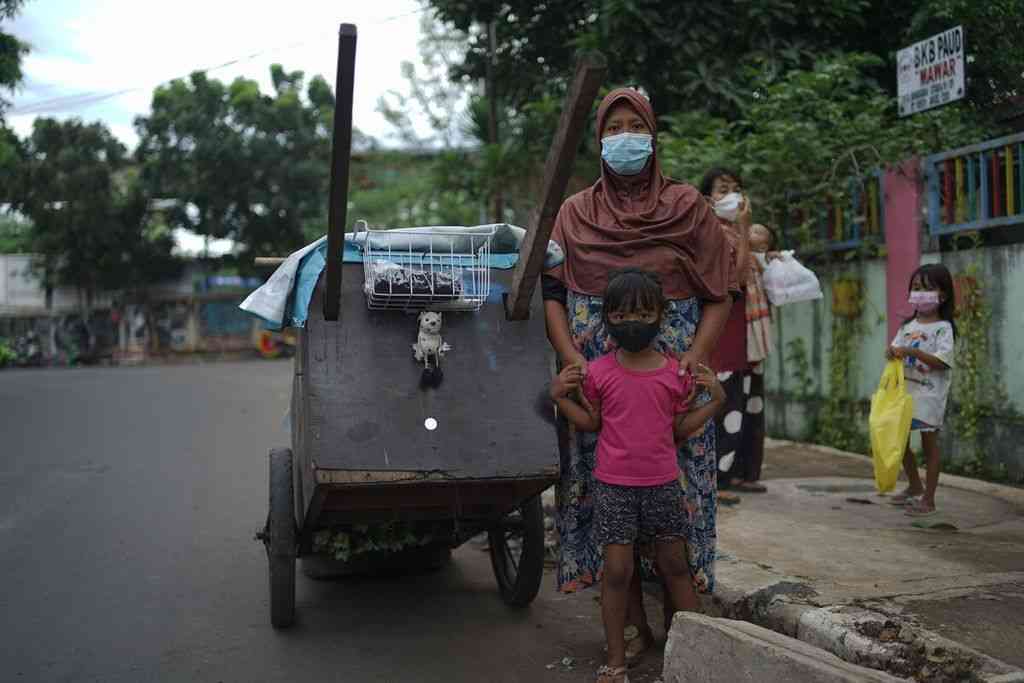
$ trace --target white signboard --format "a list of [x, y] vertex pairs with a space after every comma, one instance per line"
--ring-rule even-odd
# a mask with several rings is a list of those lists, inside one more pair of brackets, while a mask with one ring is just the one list
[[899, 112], [901, 116], [906, 116], [964, 98], [964, 82], [965, 48], [963, 26], [958, 26], [898, 51], [897, 56]]

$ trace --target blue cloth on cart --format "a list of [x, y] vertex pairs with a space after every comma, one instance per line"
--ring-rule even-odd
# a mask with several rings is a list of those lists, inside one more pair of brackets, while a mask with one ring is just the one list
[[[326, 235], [290, 255], [262, 286], [249, 295], [239, 308], [264, 320], [267, 328], [274, 330], [289, 326], [303, 327], [308, 317], [308, 308], [317, 282], [326, 264], [327, 240]], [[495, 224], [467, 227], [440, 226], [408, 229], [390, 236], [385, 232], [372, 232], [344, 233], [343, 263], [362, 263], [364, 246], [368, 236], [374, 249], [392, 242], [392, 248], [416, 252], [429, 250], [431, 243], [431, 235], [434, 230], [443, 230], [453, 252], [469, 251], [473, 236], [494, 230], [488, 262], [489, 268], [510, 269], [516, 265], [520, 246], [526, 234], [524, 229], [506, 224]], [[564, 261], [564, 255], [558, 243], [549, 241], [544, 268], [554, 267]], [[452, 232], [465, 232], [463, 241]], [[417, 239], [418, 233], [423, 235], [422, 241]]]

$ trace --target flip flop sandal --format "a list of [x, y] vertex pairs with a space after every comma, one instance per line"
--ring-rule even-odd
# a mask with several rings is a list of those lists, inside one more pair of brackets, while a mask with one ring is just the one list
[[902, 493], [896, 494], [889, 498], [888, 502], [892, 505], [897, 506], [903, 506], [913, 499], [919, 498], [921, 494], [909, 494], [904, 492]]
[[717, 501], [719, 505], [728, 506], [734, 506], [740, 503], [742, 499], [736, 495], [725, 492], [718, 492]]
[[614, 667], [607, 665], [603, 665], [597, 671], [598, 683], [629, 683], [627, 670], [625, 666], [618, 667]]
[[919, 499], [908, 505], [905, 511], [905, 514], [912, 517], [925, 517], [933, 515], [937, 513], [937, 509], [934, 507], [927, 507]]

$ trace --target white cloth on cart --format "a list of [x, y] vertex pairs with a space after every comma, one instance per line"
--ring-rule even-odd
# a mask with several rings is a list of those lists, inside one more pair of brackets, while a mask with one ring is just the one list
[[[526, 229], [501, 223], [476, 226], [442, 226], [407, 228], [391, 234], [381, 230], [344, 233], [343, 262], [362, 262], [362, 253], [366, 240], [371, 238], [371, 248], [388, 247], [397, 251], [422, 252], [439, 249], [439, 239], [445, 240], [440, 249], [458, 252], [481, 246], [478, 235], [493, 232], [488, 266], [492, 268], [509, 269], [515, 266]], [[253, 292], [240, 304], [239, 308], [264, 320], [269, 329], [278, 329], [288, 326], [301, 327], [305, 324], [309, 304], [318, 279], [326, 263], [327, 237], [325, 236], [289, 255], [262, 286]], [[564, 254], [557, 243], [549, 241], [543, 269], [553, 268], [564, 260]], [[462, 232], [466, 236], [452, 235], [451, 232]]]

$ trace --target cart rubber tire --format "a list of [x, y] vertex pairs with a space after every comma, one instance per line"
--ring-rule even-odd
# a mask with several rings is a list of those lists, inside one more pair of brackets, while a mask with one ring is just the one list
[[276, 628], [287, 628], [293, 624], [295, 616], [295, 599], [297, 532], [294, 515], [293, 455], [291, 449], [273, 449], [269, 456], [269, 505], [266, 548], [268, 556], [268, 569], [270, 600], [270, 617], [272, 626]]
[[543, 577], [545, 546], [544, 520], [541, 497], [537, 495], [521, 504], [517, 509], [521, 526], [521, 553], [517, 568], [511, 568], [505, 549], [507, 544], [508, 518], [503, 523], [488, 530], [488, 536], [492, 565], [502, 598], [509, 606], [522, 607], [529, 605], [538, 594]]

